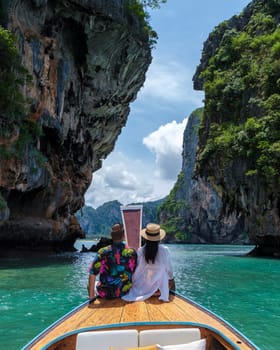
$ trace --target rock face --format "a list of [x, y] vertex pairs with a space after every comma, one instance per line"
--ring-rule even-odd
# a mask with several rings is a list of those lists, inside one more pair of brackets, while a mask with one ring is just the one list
[[[183, 139], [182, 169], [177, 181], [171, 193], [163, 205], [160, 210], [160, 223], [166, 226], [170, 241], [176, 240], [191, 243], [207, 243], [218, 244], [243, 243], [245, 238], [243, 233], [244, 225], [244, 220], [241, 214], [234, 212], [227, 216], [223, 216], [223, 210], [222, 195], [218, 188], [213, 186], [210, 181], [199, 176], [195, 177], [195, 171], [196, 153], [198, 145], [198, 132], [203, 112], [203, 109], [198, 109], [189, 116]], [[174, 227], [175, 236], [169, 234], [174, 231], [168, 227], [174, 218], [177, 218], [176, 223], [176, 227]], [[181, 234], [176, 236], [176, 232], [181, 232]], [[177, 203], [177, 206], [171, 203]]]
[[186, 193], [185, 199], [189, 205], [189, 209], [186, 214], [184, 221], [186, 225], [185, 230], [191, 227], [191, 241], [194, 242], [222, 244], [233, 243], [243, 243], [246, 238], [242, 233], [244, 220], [241, 215], [234, 211], [227, 216], [223, 214], [223, 208], [222, 195], [218, 187], [214, 187], [209, 180], [199, 176], [194, 177], [195, 169], [196, 152], [198, 144], [198, 130], [200, 123], [200, 118], [195, 114], [190, 117], [184, 134], [183, 153], [183, 159], [182, 172], [184, 175], [184, 186]]
[[[129, 103], [134, 100], [145, 79], [145, 74], [151, 61], [151, 53], [148, 36], [143, 27], [143, 23], [127, 11], [123, 1], [81, 0], [62, 1], [34, 0], [16, 1], [1, 1], [2, 8], [6, 10], [7, 26], [19, 38], [19, 46], [22, 62], [32, 77], [32, 83], [25, 86], [24, 94], [28, 102], [28, 118], [41, 127], [42, 133], [33, 140], [32, 146], [25, 146], [21, 157], [0, 158], [0, 190], [4, 205], [0, 206], [0, 244], [3, 249], [14, 248], [18, 246], [62, 250], [70, 250], [76, 238], [83, 235], [78, 222], [73, 214], [84, 205], [84, 194], [92, 181], [92, 173], [101, 167], [102, 161], [113, 149], [116, 140], [126, 122], [129, 112]], [[19, 137], [19, 130], [15, 124], [14, 129], [1, 135], [0, 144], [11, 149]]]
[[209, 190], [215, 189], [220, 196], [221, 218], [232, 217], [244, 220], [244, 231], [248, 233], [251, 241], [257, 245], [256, 253], [260, 255], [279, 255], [280, 226], [279, 143], [280, 112], [279, 67], [279, 51], [275, 51], [279, 41], [279, 20], [280, 6], [279, 1], [253, 0], [239, 16], [235, 16], [216, 27], [204, 44], [201, 61], [194, 76], [194, 87], [205, 92], [205, 105], [199, 137], [199, 147], [196, 158], [196, 178], [201, 179]]

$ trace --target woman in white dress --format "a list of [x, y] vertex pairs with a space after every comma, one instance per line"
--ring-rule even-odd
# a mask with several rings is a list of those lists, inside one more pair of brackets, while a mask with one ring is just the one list
[[165, 231], [157, 224], [149, 223], [140, 233], [145, 240], [145, 244], [137, 252], [138, 257], [137, 262], [137, 266], [132, 278], [132, 287], [129, 292], [129, 293], [121, 298], [127, 301], [138, 301], [147, 299], [153, 295], [158, 296], [160, 300], [169, 301], [169, 288], [172, 283], [172, 289], [175, 289], [175, 285], [173, 275], [173, 271], [171, 263], [170, 252], [168, 247], [161, 245], [160, 242], [166, 235]]

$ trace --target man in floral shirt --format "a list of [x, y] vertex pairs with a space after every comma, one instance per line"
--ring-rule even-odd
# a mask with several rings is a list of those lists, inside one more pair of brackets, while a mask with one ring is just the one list
[[[118, 223], [113, 225], [111, 231], [111, 235], [113, 242], [112, 244], [99, 250], [89, 270], [89, 276], [88, 291], [90, 301], [96, 297], [96, 291], [99, 297], [108, 299], [117, 298], [127, 294], [132, 285], [132, 275], [135, 270], [137, 262], [137, 254], [135, 250], [127, 246], [124, 242], [124, 233], [123, 224]], [[99, 275], [99, 281], [96, 286], [95, 290], [96, 275]]]

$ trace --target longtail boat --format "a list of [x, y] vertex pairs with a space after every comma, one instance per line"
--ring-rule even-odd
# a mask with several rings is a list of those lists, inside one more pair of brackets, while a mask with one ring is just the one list
[[[190, 299], [178, 294], [174, 291], [170, 291], [170, 302], [163, 302], [154, 296], [144, 301], [128, 302], [118, 298], [110, 300], [97, 298], [92, 302], [85, 302], [61, 318], [28, 343], [22, 350], [130, 350], [134, 349], [145, 350], [260, 350], [252, 342], [225, 320]], [[127, 241], [137, 249], [140, 243], [140, 239], [135, 239], [135, 231], [138, 237], [141, 226], [142, 206], [121, 207]]]
[[[122, 350], [133, 347], [143, 347], [143, 343], [139, 343], [141, 331], [152, 330], [157, 336], [152, 339], [151, 344], [170, 345], [178, 343], [187, 343], [188, 339], [172, 336], [171, 330], [185, 330], [190, 329], [196, 336], [190, 340], [195, 341], [199, 338], [206, 339], [206, 350], [259, 350], [254, 344], [227, 322], [208, 310], [189, 299], [171, 291], [169, 303], [159, 301], [157, 297], [152, 297], [144, 301], [126, 302], [121, 299], [106, 300], [98, 299], [92, 303], [85, 302], [60, 319], [40, 334], [21, 350], [107, 350], [111, 349]], [[130, 343], [131, 339], [126, 342], [126, 334], [131, 330], [137, 330], [134, 346]], [[170, 341], [162, 343], [163, 335], [155, 333], [159, 330], [167, 334]], [[83, 342], [82, 337], [91, 337], [85, 340], [89, 347], [78, 346]], [[115, 338], [119, 334], [120, 341]], [[100, 339], [102, 334], [105, 339]]]

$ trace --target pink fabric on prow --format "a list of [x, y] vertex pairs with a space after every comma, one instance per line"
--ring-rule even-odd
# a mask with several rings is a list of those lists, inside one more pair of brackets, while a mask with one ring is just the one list
[[122, 207], [122, 214], [125, 231], [126, 240], [129, 247], [133, 248], [136, 250], [138, 250], [140, 246], [140, 233], [142, 221], [142, 207], [133, 209], [133, 206], [129, 206], [126, 208], [127, 207]]

